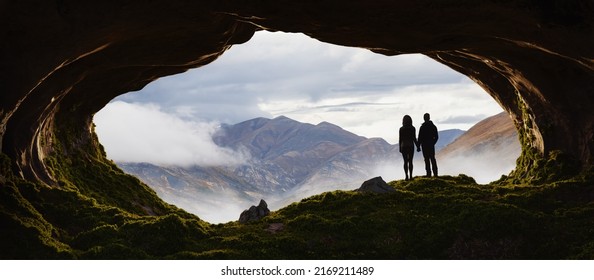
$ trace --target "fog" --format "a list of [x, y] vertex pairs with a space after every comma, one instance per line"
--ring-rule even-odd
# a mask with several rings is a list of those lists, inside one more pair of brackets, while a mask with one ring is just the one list
[[[109, 158], [119, 163], [151, 163], [158, 166], [179, 166], [185, 168], [193, 166], [220, 166], [231, 169], [235, 166], [250, 164], [250, 157], [247, 152], [233, 150], [217, 146], [211, 139], [219, 124], [212, 122], [193, 121], [182, 118], [183, 112], [178, 114], [166, 113], [156, 104], [137, 104], [120, 101], [116, 101], [109, 104], [95, 116], [96, 130]], [[182, 186], [164, 180], [145, 183], [160, 186], [154, 188], [162, 199], [200, 217], [210, 223], [221, 223], [238, 220], [240, 213], [264, 199], [273, 211], [308, 197], [328, 191], [356, 189], [366, 180], [380, 175], [386, 182], [404, 179], [402, 156], [398, 153], [390, 156], [390, 160], [362, 164], [359, 171], [348, 170], [337, 174], [321, 175], [293, 187], [284, 193], [256, 192], [247, 193], [229, 188], [217, 187], [217, 182], [211, 182], [214, 187], [206, 188], [200, 185], [186, 184]], [[439, 175], [455, 175], [464, 174], [472, 177], [480, 184], [487, 184], [509, 174], [515, 168], [515, 162], [520, 152], [518, 147], [508, 147], [479, 149], [475, 154], [463, 153], [453, 156], [438, 156]], [[416, 152], [414, 158], [414, 176], [421, 176], [425, 175], [422, 153]]]
[[221, 165], [231, 166], [246, 163], [249, 155], [240, 151], [235, 151], [217, 146], [212, 139], [212, 135], [220, 124], [213, 122], [203, 122], [184, 119], [175, 114], [163, 112], [158, 104], [138, 104], [116, 101], [108, 104], [94, 116], [95, 129], [100, 141], [103, 145], [109, 158], [117, 162], [134, 162], [139, 163], [146, 162], [161, 165], [171, 165], [187, 167], [194, 165], [206, 166]]
[[[380, 175], [387, 182], [404, 179], [402, 161], [380, 163], [370, 172], [365, 175], [349, 178], [329, 178], [325, 181], [321, 181], [315, 184], [306, 184], [297, 186], [289, 191], [280, 194], [260, 193], [252, 193], [248, 195], [232, 190], [219, 188], [209, 191], [205, 191], [198, 186], [179, 189], [169, 188], [164, 191], [156, 187], [157, 194], [165, 201], [196, 215], [202, 219], [211, 223], [223, 223], [238, 220], [241, 212], [253, 205], [257, 205], [260, 199], [264, 199], [268, 204], [270, 210], [274, 211], [305, 198], [325, 192], [339, 190], [355, 190], [366, 180]], [[465, 174], [472, 177], [480, 184], [486, 184], [498, 179], [512, 171], [515, 165], [509, 163], [494, 163], [488, 158], [470, 158], [443, 159], [438, 161], [440, 175], [449, 175], [456, 176], [460, 174]], [[413, 176], [418, 177], [425, 175], [424, 164], [422, 156], [415, 159]]]
[[[194, 196], [190, 193], [186, 193], [181, 196], [167, 195], [161, 196], [167, 201], [197, 215], [201, 218], [212, 223], [223, 223], [231, 221], [237, 221], [241, 212], [247, 209], [252, 205], [257, 205], [260, 199], [264, 199], [268, 204], [270, 210], [274, 211], [311, 196], [329, 191], [342, 190], [356, 190], [365, 180], [375, 177], [380, 176], [387, 182], [404, 179], [403, 163], [401, 159], [390, 162], [383, 162], [379, 163], [364, 175], [347, 178], [327, 178], [327, 180], [321, 180], [315, 184], [308, 184], [300, 185], [285, 193], [275, 195], [267, 194], [255, 194], [250, 198], [242, 197], [230, 191], [223, 191], [219, 194], [206, 195], [202, 194]], [[486, 184], [499, 179], [503, 175], [508, 175], [515, 167], [515, 159], [508, 158], [500, 160], [494, 160], [496, 155], [501, 156], [495, 151], [487, 151], [485, 154], [467, 157], [443, 158], [438, 160], [439, 174], [455, 176], [464, 174], [474, 178], [477, 183]], [[416, 178], [425, 175], [424, 161], [421, 153], [416, 153], [414, 161], [414, 169], [413, 174]]]
[[[164, 112], [157, 104], [138, 104], [121, 101], [116, 101], [109, 104], [95, 116], [96, 130], [109, 158], [119, 163], [149, 163], [159, 166], [176, 166], [186, 168], [193, 166], [216, 166], [228, 168], [250, 164], [250, 157], [248, 153], [217, 146], [211, 138], [219, 126], [217, 122], [196, 121], [183, 118], [184, 111], [173, 113]], [[200, 185], [171, 186], [170, 182], [160, 183], [155, 181], [146, 183], [161, 186], [153, 188], [164, 201], [175, 205], [211, 223], [221, 223], [238, 220], [240, 213], [263, 199], [268, 203], [270, 210], [274, 211], [305, 198], [328, 191], [356, 189], [366, 180], [380, 175], [386, 182], [404, 179], [403, 163], [401, 155], [397, 153], [388, 160], [363, 164], [360, 170], [320, 176], [292, 187], [287, 192], [277, 194], [252, 192], [248, 193], [228, 188], [218, 187], [206, 188]], [[516, 160], [520, 153], [519, 146], [509, 145], [497, 148], [484, 144], [482, 149], [475, 149], [474, 153], [464, 151], [452, 156], [437, 156], [440, 175], [457, 175], [464, 174], [474, 178], [478, 184], [487, 184], [509, 174], [515, 167]], [[424, 163], [422, 153], [416, 152], [414, 158], [414, 167], [413, 176], [425, 176]]]
[[519, 154], [513, 159], [508, 158], [499, 160], [495, 160], [500, 156], [496, 151], [489, 151], [489, 152], [479, 156], [475, 156], [463, 157], [459, 156], [439, 159], [438, 165], [442, 174], [455, 175], [464, 174], [474, 178], [477, 183], [482, 184], [486, 184], [500, 179], [502, 175], [509, 175], [515, 168], [516, 164], [516, 160]]
[[[465, 156], [441, 157], [438, 153], [437, 158], [438, 173], [440, 176], [445, 175], [456, 176], [463, 174], [472, 177], [479, 184], [487, 184], [500, 179], [502, 175], [507, 175], [514, 170], [519, 152], [503, 156], [499, 151], [492, 150], [488, 150], [483, 153]], [[380, 174], [386, 182], [394, 180], [404, 180], [403, 160], [395, 160], [397, 161], [380, 163], [370, 175], [376, 174]], [[413, 177], [421, 177], [426, 175], [424, 159], [421, 152], [415, 154], [413, 162]]]
[[257, 205], [260, 199], [249, 199], [239, 196], [237, 193], [230, 190], [219, 189], [214, 193], [209, 193], [199, 192], [198, 188], [192, 189], [187, 188], [183, 190], [172, 190], [169, 192], [161, 192], [157, 191], [158, 196], [167, 202], [185, 210], [186, 211], [196, 215], [201, 219], [211, 223], [223, 223], [238, 220], [241, 212], [253, 204]]
[[[161, 166], [238, 166], [249, 164], [250, 156], [246, 153], [217, 146], [211, 139], [220, 123], [236, 123], [257, 117], [273, 118], [283, 115], [299, 121], [314, 124], [325, 120], [364, 137], [382, 137], [390, 143], [397, 143], [397, 130], [404, 111], [420, 121], [423, 112], [429, 112], [442, 129], [467, 129], [480, 120], [501, 111], [496, 102], [478, 85], [468, 78], [421, 54], [390, 56], [379, 55], [364, 49], [342, 47], [323, 43], [301, 34], [261, 31], [245, 44], [234, 46], [212, 64], [182, 74], [161, 78], [139, 91], [120, 96], [95, 115], [96, 131], [108, 157], [118, 163], [150, 163]], [[393, 160], [371, 164], [368, 169], [357, 174], [343, 174], [337, 177], [320, 177], [303, 183], [284, 193], [272, 195], [268, 193], [243, 193], [232, 189], [166, 185], [156, 190], [160, 197], [210, 222], [216, 223], [237, 220], [242, 211], [264, 199], [273, 211], [290, 203], [325, 191], [356, 189], [363, 181], [380, 175], [386, 181], [403, 179], [404, 174], [399, 153]], [[489, 157], [473, 157], [439, 160], [440, 175], [465, 173], [481, 183], [493, 181], [513, 168], [515, 161], [497, 164]], [[424, 175], [424, 165], [421, 153], [415, 153], [415, 176]]]

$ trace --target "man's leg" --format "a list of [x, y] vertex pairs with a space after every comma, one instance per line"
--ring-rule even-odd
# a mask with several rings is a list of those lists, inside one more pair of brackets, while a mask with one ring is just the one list
[[423, 146], [422, 149], [425, 165], [426, 173], [426, 177], [430, 177], [431, 175], [431, 153], [430, 155], [431, 150], [429, 147]]

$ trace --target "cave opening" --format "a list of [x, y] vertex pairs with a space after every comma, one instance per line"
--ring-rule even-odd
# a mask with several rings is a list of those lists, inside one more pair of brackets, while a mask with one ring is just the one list
[[[502, 111], [501, 107], [472, 80], [428, 57], [418, 54], [385, 56], [362, 49], [345, 47], [319, 42], [302, 34], [259, 31], [246, 43], [233, 47], [217, 60], [205, 66], [180, 74], [162, 78], [149, 84], [142, 90], [119, 96], [95, 115], [96, 132], [107, 153], [124, 171], [139, 178], [153, 188], [162, 199], [212, 222], [236, 220], [242, 210], [264, 198], [274, 210], [311, 195], [339, 189], [355, 189], [363, 180], [380, 175], [387, 180], [403, 179], [402, 159], [397, 150], [398, 130], [405, 114], [412, 115], [416, 129], [420, 128], [423, 113], [430, 112], [442, 135], [441, 149], [477, 123]], [[441, 174], [473, 176], [479, 183], [488, 183], [511, 171], [520, 152], [516, 134], [509, 139], [484, 139], [462, 152], [450, 151], [438, 156]], [[322, 142], [330, 142], [329, 137], [352, 137], [351, 133], [370, 139], [381, 138], [388, 142], [370, 140], [355, 153], [347, 145], [331, 147], [338, 151], [324, 154], [320, 150], [322, 143], [311, 146], [286, 143], [297, 140], [299, 135], [291, 135], [292, 139], [279, 139], [293, 130], [304, 131], [325, 122], [339, 126], [345, 133], [325, 135]], [[283, 151], [265, 151], [241, 139], [214, 140], [223, 127], [241, 126], [242, 131], [257, 118], [266, 118], [270, 131], [254, 132], [252, 141], [267, 141], [263, 137], [276, 137], [266, 147]], [[415, 153], [415, 176], [424, 174], [423, 154]], [[344, 170], [332, 173], [341, 164], [365, 165], [365, 171]], [[364, 163], [358, 159], [342, 161], [331, 158], [358, 157], [365, 148], [370, 154]], [[288, 160], [296, 153], [308, 153], [312, 159]], [[291, 165], [308, 165], [308, 170], [299, 170]], [[491, 160], [496, 153], [505, 153], [499, 160]], [[282, 117], [290, 118], [281, 125]], [[505, 115], [508, 125], [512, 121]]]
[[[0, 85], [1, 195], [0, 219], [2, 223], [2, 255], [14, 258], [106, 258], [247, 258], [278, 259], [335, 258], [403, 259], [488, 258], [528, 259], [585, 258], [592, 256], [591, 221], [591, 193], [594, 156], [594, 116], [590, 107], [594, 102], [594, 29], [592, 1], [572, 1], [486, 1], [480, 5], [463, 1], [261, 1], [257, 3], [237, 1], [48, 1], [42, 2], [4, 1], [0, 13], [4, 29]], [[234, 45], [246, 43], [259, 29], [301, 33], [327, 43], [361, 48], [389, 56], [416, 53], [428, 56], [475, 81], [504, 108], [516, 125], [523, 150], [515, 170], [504, 183], [444, 193], [432, 187], [433, 197], [419, 192], [412, 201], [408, 195], [393, 205], [410, 204], [403, 211], [382, 207], [389, 204], [368, 200], [365, 208], [348, 208], [361, 200], [351, 198], [344, 210], [356, 218], [334, 223], [338, 213], [326, 211], [326, 195], [320, 196], [316, 216], [284, 212], [284, 221], [308, 230], [288, 232], [295, 238], [286, 239], [287, 235], [270, 235], [270, 242], [255, 244], [252, 233], [266, 228], [266, 221], [238, 228], [236, 222], [217, 227], [161, 200], [154, 191], [107, 160], [93, 130], [92, 116], [116, 96], [143, 88], [153, 80], [210, 64]], [[380, 207], [388, 218], [372, 224]], [[228, 229], [237, 233], [237, 238], [220, 238]], [[302, 203], [301, 213], [309, 213], [311, 203]], [[416, 213], [410, 222], [398, 213]], [[433, 224], [417, 217], [435, 217]], [[347, 243], [330, 243], [346, 236]], [[460, 199], [461, 192], [472, 199]], [[331, 227], [336, 235], [328, 236]]]

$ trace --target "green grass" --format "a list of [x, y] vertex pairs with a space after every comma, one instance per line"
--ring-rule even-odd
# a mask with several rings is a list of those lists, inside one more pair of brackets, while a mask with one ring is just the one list
[[[398, 191], [388, 194], [368, 194], [340, 191], [318, 195], [283, 208], [261, 221], [248, 225], [229, 224], [215, 228], [215, 238], [211, 238], [212, 249], [225, 249], [237, 256], [252, 258], [377, 259], [548, 259], [589, 258], [594, 237], [591, 233], [594, 229], [593, 203], [584, 203], [583, 192], [593, 192], [594, 187], [583, 182], [568, 182], [540, 187], [509, 187], [476, 185], [467, 176], [424, 179], [418, 178], [410, 182], [399, 181], [389, 183]], [[282, 232], [271, 234], [263, 230], [270, 224], [280, 222], [286, 226]], [[563, 202], [555, 197], [567, 197]]]
[[[591, 172], [554, 182], [531, 185], [527, 183], [515, 184], [505, 178], [490, 185], [479, 185], [469, 176], [444, 176], [437, 178], [416, 178], [411, 181], [396, 181], [388, 183], [397, 191], [386, 194], [375, 194], [341, 191], [323, 193], [289, 205], [256, 222], [241, 224], [237, 222], [214, 225], [162, 201], [148, 187], [100, 157], [49, 157], [47, 161], [59, 182], [58, 186], [50, 187], [40, 183], [31, 183], [10, 175], [9, 159], [3, 156], [0, 195], [0, 258], [11, 259], [332, 259], [594, 259], [594, 180]], [[283, 229], [275, 234], [266, 230], [273, 223], [283, 223]]]

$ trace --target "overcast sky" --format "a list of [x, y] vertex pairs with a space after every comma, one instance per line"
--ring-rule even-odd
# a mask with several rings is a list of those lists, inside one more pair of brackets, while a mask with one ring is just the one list
[[[466, 77], [422, 55], [404, 55], [389, 57], [373, 53], [367, 50], [337, 46], [319, 42], [302, 34], [274, 33], [260, 31], [246, 44], [234, 46], [212, 64], [177, 75], [162, 78], [146, 86], [143, 90], [120, 96], [96, 115], [97, 132], [110, 158], [119, 161], [144, 161], [156, 163], [174, 162], [179, 158], [186, 164], [203, 164], [211, 158], [213, 164], [241, 162], [242, 155], [214, 147], [209, 137], [219, 123], [233, 124], [257, 117], [273, 118], [282, 115], [303, 122], [315, 124], [324, 121], [336, 124], [354, 133], [368, 137], [381, 137], [393, 144], [397, 142], [397, 132], [404, 114], [410, 114], [417, 129], [422, 122], [422, 115], [428, 111], [439, 130], [454, 128], [466, 130], [479, 121], [502, 111], [501, 107], [475, 83]], [[159, 160], [164, 154], [175, 155], [166, 160]], [[162, 149], [176, 149], [168, 152]]]

